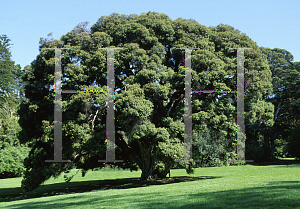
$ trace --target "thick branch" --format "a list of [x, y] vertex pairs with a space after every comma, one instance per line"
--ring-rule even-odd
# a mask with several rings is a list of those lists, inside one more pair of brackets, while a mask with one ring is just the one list
[[275, 115], [275, 117], [274, 121], [275, 121], [280, 117], [277, 117], [278, 114], [281, 108], [282, 109], [285, 105], [285, 104], [281, 107], [280, 107], [282, 103], [282, 99], [278, 105]]
[[94, 131], [94, 122], [96, 117], [98, 113], [98, 110], [97, 110], [95, 115], [92, 121], [92, 128]]
[[180, 92], [176, 90], [172, 90], [171, 93], [173, 96], [174, 94], [174, 97], [170, 99], [166, 107], [166, 110], [167, 108], [170, 112], [173, 108], [173, 107], [177, 105], [180, 101], [180, 100], [184, 98], [184, 94], [183, 94]]

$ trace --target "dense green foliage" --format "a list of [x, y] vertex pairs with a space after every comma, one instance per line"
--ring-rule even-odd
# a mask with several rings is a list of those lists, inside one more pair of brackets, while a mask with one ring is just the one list
[[[201, 49], [192, 51], [192, 90], [236, 90], [236, 73], [237, 59], [236, 52], [228, 47], [250, 47], [254, 50], [245, 50], [245, 118], [248, 125], [259, 121], [268, 126], [273, 125], [273, 105], [264, 101], [271, 91], [271, 73], [267, 62], [263, 57], [259, 48], [249, 37], [230, 26], [224, 25], [208, 28], [194, 21], [180, 18], [173, 21], [167, 15], [150, 12], [146, 14], [128, 16], [116, 14], [100, 18], [90, 30], [84, 22], [58, 40], [50, 39], [40, 39], [40, 52], [31, 65], [25, 67], [25, 93], [28, 100], [20, 105], [19, 113], [22, 130], [20, 134], [21, 143], [31, 143], [31, 152], [25, 162], [26, 171], [22, 185], [25, 190], [32, 190], [51, 176], [55, 176], [74, 167], [83, 169], [83, 173], [92, 168], [101, 166], [96, 160], [105, 158], [106, 94], [102, 93], [96, 94], [62, 94], [63, 124], [63, 159], [70, 159], [72, 163], [47, 163], [43, 161], [53, 159], [53, 114], [54, 50], [46, 50], [47, 47], [63, 47], [72, 49], [63, 50], [62, 59], [63, 78], [62, 83], [62, 90], [106, 90], [106, 50], [99, 50], [98, 47], [123, 47], [115, 52], [115, 97], [116, 159], [124, 159], [125, 163], [114, 163], [126, 167], [142, 169], [141, 179], [147, 179], [159, 170], [158, 175], [163, 178], [175, 164], [175, 160], [183, 159], [184, 124], [183, 120], [184, 108], [184, 50], [175, 49], [179, 47], [197, 47]], [[193, 130], [203, 131], [207, 128], [218, 132], [223, 139], [226, 152], [234, 151], [236, 143], [236, 94], [192, 94]], [[186, 164], [187, 172], [192, 173], [191, 164]], [[246, 129], [247, 139], [249, 134]]]
[[23, 163], [29, 152], [29, 148], [28, 147], [18, 146], [8, 146], [8, 147], [1, 150], [0, 155], [0, 178], [3, 178], [21, 176], [24, 172], [24, 167]]
[[5, 113], [3, 117], [0, 121], [0, 178], [13, 177], [22, 175], [24, 171], [24, 167], [23, 162], [28, 155], [30, 149], [25, 145], [21, 145], [18, 138], [18, 134], [21, 129], [18, 123], [18, 117], [15, 112], [15, 108], [7, 108], [8, 104], [6, 102], [5, 107], [10, 112], [3, 112]]
[[[18, 123], [18, 117], [11, 113], [5, 115], [5, 118], [1, 120], [0, 125], [0, 178], [13, 177], [22, 175], [24, 171], [24, 167], [23, 162], [27, 156], [29, 152], [29, 148], [20, 144], [17, 135], [20, 130], [20, 127]], [[12, 111], [12, 109], [9, 110]]]

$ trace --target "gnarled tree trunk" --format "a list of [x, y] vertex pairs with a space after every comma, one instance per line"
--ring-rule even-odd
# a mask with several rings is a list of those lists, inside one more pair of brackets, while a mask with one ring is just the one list
[[152, 179], [152, 176], [155, 174], [153, 173], [155, 169], [155, 163], [153, 157], [149, 156], [148, 158], [144, 159], [142, 159], [142, 164], [140, 168], [142, 170], [141, 179], [141, 180], [145, 180]]

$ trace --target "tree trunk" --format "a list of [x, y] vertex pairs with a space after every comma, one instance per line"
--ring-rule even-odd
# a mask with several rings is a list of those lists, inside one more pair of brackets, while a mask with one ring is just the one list
[[[277, 137], [278, 139], [279, 134], [275, 132], [276, 133], [272, 133], [271, 131], [271, 157], [274, 158], [275, 158], [275, 148], [276, 146], [275, 141]], [[272, 128], [269, 129], [272, 131]]]
[[264, 160], [269, 160], [270, 158], [270, 147], [269, 140], [270, 142], [269, 128], [266, 128], [264, 135]]
[[164, 172], [159, 173], [158, 177], [161, 178], [166, 178], [166, 177], [169, 172], [169, 178], [170, 176], [170, 167], [172, 166], [165, 164], [165, 170], [162, 171]]
[[142, 170], [141, 179], [139, 180], [145, 180], [152, 179], [153, 171], [155, 170], [155, 166], [154, 159], [151, 157], [147, 157], [149, 158], [143, 159], [142, 167], [141, 165], [140, 169]]
[[[142, 172], [140, 180], [143, 180], [152, 179], [152, 176], [155, 169], [155, 159], [152, 153], [148, 154], [145, 153], [145, 155], [128, 154], [133, 162], [137, 163], [138, 167], [142, 170]], [[124, 140], [122, 136], [116, 130], [116, 145], [128, 153], [134, 153], [128, 145]]]

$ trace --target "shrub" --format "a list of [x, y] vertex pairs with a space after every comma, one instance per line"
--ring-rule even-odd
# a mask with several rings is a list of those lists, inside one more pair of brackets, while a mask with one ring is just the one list
[[24, 170], [24, 165], [23, 163], [25, 158], [28, 154], [30, 149], [28, 147], [16, 146], [8, 146], [1, 150], [0, 151], [0, 178], [5, 178], [18, 177], [22, 175], [25, 169]]
[[233, 166], [237, 166], [246, 165], [246, 162], [230, 162], [230, 165]]
[[236, 159], [237, 154], [234, 152], [225, 152], [220, 154], [220, 159], [223, 163], [223, 165], [227, 166], [232, 165], [233, 158], [234, 159]]
[[218, 158], [212, 158], [209, 162], [209, 164], [208, 162], [209, 167], [222, 167], [224, 165], [223, 161], [222, 161]]
[[207, 129], [205, 131], [201, 132], [195, 132], [194, 136], [193, 137], [193, 159], [196, 160], [200, 160], [200, 162], [197, 162], [196, 165], [201, 167], [206, 166], [204, 167], [210, 166], [208, 167], [220, 166], [227, 165], [228, 156], [226, 154], [227, 152], [225, 148], [226, 146], [225, 137], [221, 136], [221, 134], [216, 131], [215, 131]]

